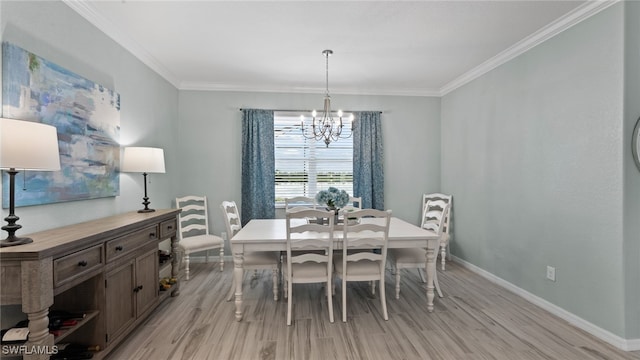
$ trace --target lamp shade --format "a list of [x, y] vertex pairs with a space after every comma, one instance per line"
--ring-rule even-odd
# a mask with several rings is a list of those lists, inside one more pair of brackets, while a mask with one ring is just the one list
[[5, 169], [12, 169], [39, 171], [51, 171], [60, 170], [60, 160], [57, 133], [57, 129], [53, 126], [35, 122], [0, 118], [0, 168]]
[[159, 173], [165, 173], [164, 151], [160, 148], [144, 147], [127, 147], [124, 149], [123, 160], [121, 171], [124, 172]]

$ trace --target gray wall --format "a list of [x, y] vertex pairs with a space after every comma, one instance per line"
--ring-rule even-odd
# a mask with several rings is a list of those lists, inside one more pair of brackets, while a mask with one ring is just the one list
[[[179, 115], [180, 171], [179, 195], [203, 194], [209, 197], [210, 220], [215, 234], [225, 231], [223, 220], [218, 207], [223, 200], [234, 200], [241, 206], [241, 108], [288, 109], [306, 109], [319, 108], [322, 104], [322, 95], [231, 92], [179, 91]], [[385, 183], [385, 208], [393, 210], [394, 214], [415, 224], [419, 224], [421, 195], [425, 192], [439, 191], [440, 185], [440, 99], [423, 97], [371, 96], [352, 96], [331, 94], [333, 106], [348, 110], [382, 110]]]
[[[150, 174], [149, 195], [152, 208], [171, 207], [172, 175], [176, 178], [178, 144], [172, 139], [177, 131], [178, 93], [177, 89], [63, 3], [59, 2], [27, 2], [1, 1], [0, 5], [1, 41], [8, 41], [95, 82], [110, 88], [119, 93], [121, 97], [120, 127], [120, 145], [155, 146], [164, 148], [167, 174]], [[24, 227], [19, 231], [24, 234], [75, 223], [142, 208], [143, 187], [142, 174], [124, 174], [120, 175], [120, 196], [109, 198], [16, 208], [16, 213], [20, 218], [19, 224]], [[2, 209], [3, 217], [8, 209]]]
[[624, 219], [623, 268], [625, 283], [626, 333], [628, 338], [640, 339], [640, 185], [640, 171], [636, 168], [631, 155], [630, 146], [633, 129], [640, 115], [640, 2], [625, 2], [625, 95], [624, 128], [622, 145], [624, 157]]
[[[630, 167], [628, 139], [623, 130], [623, 51], [624, 7], [618, 4], [562, 33], [442, 98], [442, 191], [454, 194], [454, 239], [451, 251], [457, 256], [600, 327], [620, 336], [637, 336], [637, 324], [625, 330], [625, 274], [623, 208], [625, 184], [624, 175]], [[556, 267], [556, 283], [545, 279], [547, 264]], [[630, 247], [637, 249], [637, 231], [636, 238], [627, 237]], [[626, 265], [627, 269], [636, 271], [637, 281], [637, 265]], [[638, 289], [627, 300], [635, 298], [637, 308]], [[637, 253], [627, 258], [637, 263]]]
[[[178, 95], [177, 89], [61, 2], [34, 2], [0, 1], [0, 28], [2, 41], [8, 41], [95, 82], [115, 90], [121, 97], [120, 127], [120, 145], [155, 146], [164, 148], [167, 174], [152, 174], [148, 191], [152, 208], [165, 208], [173, 206], [171, 200], [177, 177], [178, 148], [173, 136], [177, 131]], [[141, 174], [120, 174], [120, 196], [108, 198], [17, 208], [16, 213], [20, 218], [18, 223], [24, 227], [17, 234], [26, 234], [142, 208], [143, 183]], [[1, 306], [2, 328], [7, 328], [23, 317], [19, 306]], [[2, 219], [8, 215], [8, 209], [2, 209]]]

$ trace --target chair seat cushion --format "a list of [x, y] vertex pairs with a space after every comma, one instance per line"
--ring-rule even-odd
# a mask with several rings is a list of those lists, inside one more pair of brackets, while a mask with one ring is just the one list
[[[304, 263], [292, 264], [292, 276], [293, 282], [320, 282], [325, 281], [328, 277], [327, 270], [327, 263], [318, 263], [310, 261]], [[287, 273], [286, 271], [283, 271], [284, 278], [288, 280]], [[287, 264], [283, 264], [283, 268], [286, 268]]]
[[180, 247], [187, 253], [195, 252], [218, 248], [222, 247], [224, 244], [223, 238], [213, 235], [202, 235], [194, 236], [183, 238], [178, 242], [179, 247]]
[[419, 248], [399, 248], [395, 249], [388, 249], [388, 255], [392, 262], [396, 263], [407, 264], [413, 264], [420, 265], [424, 266], [426, 262], [426, 250]]
[[243, 255], [243, 266], [246, 268], [253, 266], [262, 267], [268, 267], [272, 265], [277, 265], [279, 262], [279, 252], [274, 252], [266, 251], [262, 252], [258, 251], [256, 252], [245, 252]]
[[[347, 266], [348, 266], [348, 271], [347, 276], [364, 276], [371, 275], [375, 276], [380, 274], [380, 262], [374, 261], [364, 259], [356, 262], [349, 262]], [[336, 274], [343, 275], [343, 255], [334, 255], [334, 266]]]

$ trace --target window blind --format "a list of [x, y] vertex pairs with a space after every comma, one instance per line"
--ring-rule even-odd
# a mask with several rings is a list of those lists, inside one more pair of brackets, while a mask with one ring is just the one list
[[[276, 205], [284, 204], [284, 199], [296, 196], [302, 196], [315, 197], [318, 191], [334, 186], [353, 195], [353, 143], [352, 137], [342, 138], [332, 143], [327, 148], [322, 140], [306, 139], [302, 134], [300, 124], [300, 113], [275, 112], [274, 116], [275, 176], [275, 193]], [[344, 137], [350, 136], [351, 132], [349, 126], [345, 126], [342, 133]], [[310, 118], [307, 118], [305, 125], [311, 122]], [[343, 119], [350, 115], [345, 113]]]

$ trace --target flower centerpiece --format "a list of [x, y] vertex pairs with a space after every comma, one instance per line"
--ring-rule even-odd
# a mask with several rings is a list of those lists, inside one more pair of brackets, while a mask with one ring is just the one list
[[326, 190], [323, 190], [317, 193], [315, 198], [318, 204], [326, 204], [329, 209], [333, 210], [337, 210], [347, 205], [349, 201], [349, 196], [346, 191], [338, 189], [334, 187], [330, 187]]

